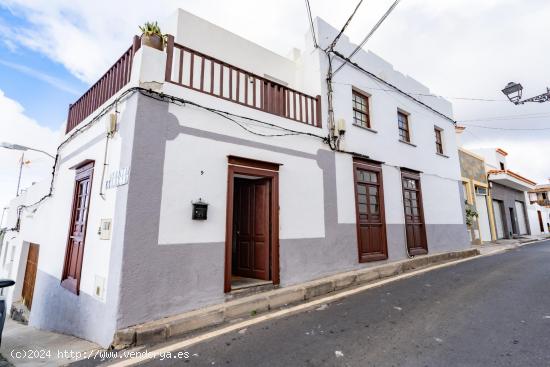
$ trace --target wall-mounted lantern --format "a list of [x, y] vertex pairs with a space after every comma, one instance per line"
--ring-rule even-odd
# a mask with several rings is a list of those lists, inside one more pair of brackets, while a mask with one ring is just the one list
[[534, 97], [529, 98], [522, 100], [522, 92], [523, 88], [520, 83], [511, 82], [506, 85], [506, 87], [501, 91], [506, 95], [510, 101], [516, 105], [520, 105], [529, 102], [538, 102], [536, 103], [550, 102], [550, 88], [547, 88], [547, 92]]
[[192, 203], [193, 207], [192, 218], [194, 220], [206, 220], [207, 218], [207, 213], [208, 205], [205, 201], [204, 203], [200, 197], [198, 201]]

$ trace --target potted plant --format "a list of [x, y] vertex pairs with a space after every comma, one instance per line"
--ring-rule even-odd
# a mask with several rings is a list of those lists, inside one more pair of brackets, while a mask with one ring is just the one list
[[139, 27], [142, 33], [141, 38], [142, 45], [145, 45], [163, 51], [166, 38], [166, 36], [162, 34], [160, 28], [156, 22], [146, 22], [144, 25]]
[[470, 227], [472, 226], [475, 220], [478, 216], [478, 214], [474, 206], [465, 202], [465, 206], [466, 222], [467, 226]]

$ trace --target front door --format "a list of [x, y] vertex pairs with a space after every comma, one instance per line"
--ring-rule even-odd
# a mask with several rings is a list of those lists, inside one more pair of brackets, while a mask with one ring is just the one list
[[356, 213], [358, 240], [359, 261], [363, 262], [381, 260], [387, 259], [387, 247], [383, 198], [382, 171], [379, 166], [356, 160], [354, 162], [356, 209]]
[[426, 254], [428, 251], [423, 211], [422, 198], [419, 174], [414, 172], [402, 171], [402, 177], [403, 197], [405, 216], [406, 238], [408, 251], [410, 255], [415, 255]]
[[265, 280], [270, 280], [270, 181], [267, 179], [251, 179], [235, 178], [234, 219], [236, 250], [236, 264], [235, 275]]
[[93, 162], [77, 169], [76, 173], [71, 220], [65, 263], [62, 281], [64, 287], [77, 294], [79, 293], [79, 287], [82, 264], [85, 239], [92, 178], [93, 170]]
[[23, 302], [30, 311], [32, 304], [35, 283], [37, 271], [38, 258], [39, 252], [39, 245], [31, 243], [29, 246], [27, 259], [24, 280], [22, 290], [22, 296]]
[[544, 226], [542, 214], [540, 210], [538, 210], [537, 213], [538, 213], [538, 217], [540, 230], [543, 234], [545, 230], [544, 231]]

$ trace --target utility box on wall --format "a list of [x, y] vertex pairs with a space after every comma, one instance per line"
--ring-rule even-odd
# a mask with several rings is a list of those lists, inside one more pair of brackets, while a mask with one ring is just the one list
[[208, 204], [202, 201], [202, 199], [200, 199], [196, 202], [192, 203], [193, 208], [192, 217], [193, 220], [206, 220], [207, 216]]

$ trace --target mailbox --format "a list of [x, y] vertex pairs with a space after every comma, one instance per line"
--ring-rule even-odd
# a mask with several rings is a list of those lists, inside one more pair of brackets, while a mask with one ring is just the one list
[[193, 207], [192, 218], [194, 220], [206, 220], [207, 218], [207, 214], [208, 204], [202, 201], [202, 198], [197, 201], [192, 203]]

